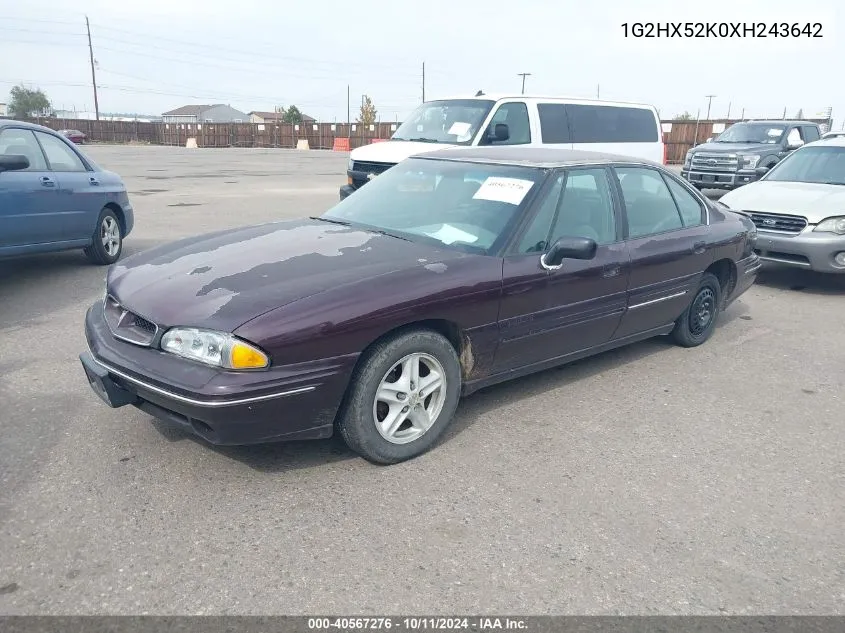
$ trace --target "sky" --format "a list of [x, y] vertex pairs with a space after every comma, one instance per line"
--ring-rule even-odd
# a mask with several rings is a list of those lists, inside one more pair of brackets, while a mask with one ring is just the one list
[[[57, 109], [94, 110], [85, 16], [90, 20], [101, 112], [158, 114], [185, 104], [226, 103], [246, 113], [294, 104], [318, 120], [343, 122], [347, 117], [347, 85], [354, 120], [364, 93], [371, 97], [382, 121], [400, 120], [422, 101], [425, 63], [425, 98], [471, 95], [478, 91], [519, 94], [525, 72], [525, 93], [650, 103], [658, 108], [663, 119], [685, 112], [705, 117], [711, 95], [711, 117], [764, 117], [794, 116], [801, 108], [805, 117], [814, 117], [830, 106], [837, 130], [845, 119], [845, 82], [840, 78], [845, 42], [837, 30], [842, 0], [707, 0], [700, 2], [649, 0], [510, 0], [394, 0], [388, 3], [359, 3], [319, 0], [312, 3], [202, 0], [148, 0], [138, 3], [109, 0], [55, 0], [45, 3], [8, 3], [0, 20], [0, 102], [8, 101], [8, 91], [17, 84], [43, 88]], [[822, 37], [642, 38], [632, 37], [633, 24], [662, 23], [820, 23]]]

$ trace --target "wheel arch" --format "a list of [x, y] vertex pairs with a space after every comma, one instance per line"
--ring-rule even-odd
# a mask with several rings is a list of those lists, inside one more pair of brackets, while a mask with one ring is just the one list
[[729, 258], [722, 258], [712, 263], [704, 272], [713, 274], [719, 281], [722, 297], [723, 303], [731, 293], [735, 287], [737, 282], [737, 268], [735, 262]]
[[121, 232], [121, 236], [126, 235], [126, 221], [124, 213], [122, 208], [117, 203], [113, 202], [109, 202], [104, 205], [103, 209], [107, 209], [113, 212], [117, 218], [120, 225]]

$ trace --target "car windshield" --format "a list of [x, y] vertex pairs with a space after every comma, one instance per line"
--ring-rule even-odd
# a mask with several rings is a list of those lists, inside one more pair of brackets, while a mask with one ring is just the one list
[[493, 105], [495, 101], [474, 99], [463, 100], [442, 100], [423, 103], [401, 124], [392, 137], [392, 140], [417, 141], [466, 145], [471, 142]]
[[800, 182], [845, 185], [845, 147], [821, 146], [808, 146], [794, 152], [775, 166], [766, 176], [765, 181]]
[[546, 173], [543, 169], [417, 158], [409, 159], [386, 171], [326, 212], [321, 219], [379, 231], [416, 242], [472, 253], [487, 254], [500, 247], [510, 233], [531, 193], [537, 190]]
[[785, 125], [766, 123], [740, 123], [732, 126], [713, 140], [718, 143], [746, 143], [779, 144], [786, 129]]

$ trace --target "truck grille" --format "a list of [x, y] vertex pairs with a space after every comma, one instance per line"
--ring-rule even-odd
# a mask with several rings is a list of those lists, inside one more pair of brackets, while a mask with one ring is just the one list
[[116, 338], [139, 345], [148, 346], [152, 343], [158, 331], [158, 325], [130, 311], [121, 305], [113, 296], [109, 295], [104, 302], [104, 316], [109, 329]]
[[723, 172], [725, 171], [734, 172], [738, 170], [739, 161], [736, 154], [727, 154], [698, 152], [694, 152], [691, 159], [691, 168], [695, 170], [704, 171], [718, 171]]
[[[359, 172], [376, 176], [386, 171], [395, 165], [391, 163], [388, 163], [361, 161], [354, 161], [352, 167], [352, 172]], [[358, 188], [367, 183], [367, 177], [356, 173], [353, 177], [353, 187]]]
[[751, 218], [758, 230], [775, 231], [792, 234], [798, 234], [807, 226], [807, 222], [806, 218], [797, 216], [752, 212], [748, 212]]

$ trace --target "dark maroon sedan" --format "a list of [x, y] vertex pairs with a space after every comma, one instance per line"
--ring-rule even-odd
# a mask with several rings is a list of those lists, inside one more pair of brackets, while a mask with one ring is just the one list
[[67, 138], [72, 142], [76, 144], [82, 144], [85, 142], [86, 136], [84, 133], [78, 130], [71, 130], [67, 129], [65, 130], [59, 130], [58, 134], [61, 134]]
[[90, 350], [80, 356], [91, 386], [112, 408], [131, 404], [150, 414], [178, 424], [214, 444], [244, 444], [293, 439], [326, 438], [337, 430], [353, 450], [375, 463], [395, 463], [429, 450], [452, 420], [460, 397], [488, 385], [658, 335], [671, 335], [680, 346], [695, 347], [711, 337], [719, 312], [752, 285], [760, 264], [753, 252], [755, 229], [751, 221], [711, 202], [661, 166], [622, 157], [571, 151], [500, 147], [443, 150], [403, 161], [319, 217], [254, 226], [186, 239], [124, 259], [109, 270], [105, 298], [89, 308], [84, 326]]

